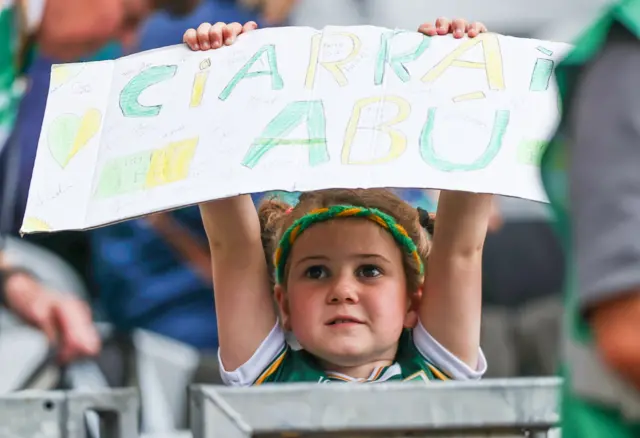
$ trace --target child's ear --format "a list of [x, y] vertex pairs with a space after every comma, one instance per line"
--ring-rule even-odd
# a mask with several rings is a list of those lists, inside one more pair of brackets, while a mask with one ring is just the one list
[[422, 287], [419, 290], [410, 295], [408, 302], [408, 308], [405, 317], [403, 325], [406, 328], [413, 328], [417, 325], [419, 318], [419, 311], [420, 303], [422, 295]]
[[274, 294], [278, 307], [282, 326], [285, 330], [290, 331], [291, 329], [290, 319], [290, 315], [285, 290], [281, 285], [276, 285], [274, 288]]

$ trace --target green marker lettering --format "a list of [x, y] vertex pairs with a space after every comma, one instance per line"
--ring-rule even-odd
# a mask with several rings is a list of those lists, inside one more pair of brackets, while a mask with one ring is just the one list
[[143, 91], [156, 84], [174, 77], [177, 71], [177, 65], [170, 65], [166, 66], [156, 66], [145, 69], [129, 81], [123, 89], [120, 94], [119, 104], [124, 117], [152, 117], [157, 116], [160, 112], [162, 105], [148, 106], [141, 105], [138, 100]]
[[530, 85], [530, 91], [538, 92], [542, 91], [546, 91], [548, 89], [551, 77], [554, 70], [554, 61], [552, 60], [542, 58], [538, 58], [536, 61], [531, 78]]
[[[239, 82], [245, 79], [268, 75], [271, 76], [271, 86], [273, 90], [281, 90], [283, 87], [283, 80], [278, 70], [276, 52], [274, 45], [265, 45], [256, 52], [252, 57], [231, 80], [227, 86], [223, 90], [219, 96], [220, 100], [224, 101], [228, 98]], [[250, 70], [253, 66], [266, 52], [269, 69], [250, 72]]]
[[391, 42], [394, 37], [402, 33], [406, 33], [406, 31], [392, 31], [384, 33], [381, 37], [381, 42], [376, 61], [376, 67], [374, 77], [374, 81], [375, 85], [381, 85], [384, 81], [386, 70], [386, 64], [388, 63], [401, 81], [406, 82], [411, 79], [410, 75], [404, 64], [410, 62], [417, 60], [426, 50], [429, 46], [430, 42], [430, 37], [424, 36], [421, 42], [415, 50], [406, 52], [402, 54], [394, 56], [390, 56], [391, 48]]
[[[299, 101], [290, 103], [268, 124], [259, 137], [255, 139], [241, 164], [250, 168], [255, 167], [263, 155], [278, 145], [303, 145], [308, 147], [310, 165], [314, 166], [329, 161], [329, 156], [326, 135], [326, 121], [323, 104], [321, 100], [313, 101]], [[286, 139], [287, 135], [303, 122], [307, 123], [307, 138], [301, 139]]]
[[424, 161], [431, 166], [441, 171], [449, 172], [456, 171], [470, 171], [479, 170], [487, 167], [497, 155], [501, 148], [504, 135], [508, 126], [510, 115], [510, 111], [506, 110], [497, 110], [495, 114], [494, 122], [491, 136], [488, 145], [483, 154], [471, 163], [465, 164], [455, 163], [439, 158], [435, 150], [432, 136], [437, 108], [433, 107], [428, 110], [427, 121], [422, 131], [420, 139], [420, 149], [421, 155]]

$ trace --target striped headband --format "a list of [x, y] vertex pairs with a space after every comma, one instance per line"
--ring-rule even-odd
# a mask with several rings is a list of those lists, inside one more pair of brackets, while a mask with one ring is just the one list
[[294, 242], [304, 231], [314, 224], [336, 218], [357, 217], [369, 219], [389, 231], [399, 245], [415, 260], [419, 267], [421, 276], [424, 272], [424, 266], [415, 243], [409, 236], [406, 230], [391, 216], [375, 208], [368, 208], [350, 205], [336, 205], [326, 208], [320, 208], [312, 210], [302, 217], [296, 220], [284, 233], [274, 254], [274, 262], [276, 273], [276, 282], [280, 284], [284, 283], [286, 262]]

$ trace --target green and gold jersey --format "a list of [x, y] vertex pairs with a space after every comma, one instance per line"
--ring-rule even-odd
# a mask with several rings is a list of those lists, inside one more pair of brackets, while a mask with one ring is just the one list
[[316, 358], [304, 350], [293, 349], [287, 342], [283, 331], [277, 323], [269, 335], [258, 349], [250, 360], [235, 371], [225, 371], [224, 367], [220, 364], [223, 381], [228, 385], [237, 386], [249, 386], [270, 383], [310, 382], [315, 383], [345, 382], [366, 383], [397, 381], [418, 381], [428, 382], [432, 380], [462, 380], [479, 379], [486, 370], [486, 360], [480, 349], [478, 366], [473, 370], [438, 343], [420, 324], [414, 330], [405, 330], [401, 336], [395, 362], [391, 365], [374, 369], [367, 379], [358, 379], [343, 374], [322, 369]]

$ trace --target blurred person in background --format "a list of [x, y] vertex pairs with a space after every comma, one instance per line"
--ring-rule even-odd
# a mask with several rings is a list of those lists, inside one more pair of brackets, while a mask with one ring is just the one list
[[[213, 300], [208, 245], [197, 206], [116, 224], [87, 232], [34, 235], [28, 238], [60, 254], [82, 273], [89, 287], [97, 318], [112, 323], [119, 335], [109, 340], [98, 360], [112, 385], [127, 385], [136, 376], [126, 374], [131, 338], [127, 335], [136, 329], [145, 329], [193, 347], [203, 354], [195, 377], [198, 382], [215, 382], [219, 377], [215, 353], [217, 348], [217, 328]], [[177, 18], [163, 12], [153, 15], [143, 24], [139, 33], [126, 41], [127, 45], [112, 42], [90, 57], [81, 59], [94, 61], [117, 58], [122, 55], [179, 43], [185, 28], [207, 21], [247, 21], [255, 17], [251, 12], [228, 0], [208, 0], [201, 3], [191, 14]], [[56, 61], [39, 53], [30, 71], [30, 88], [23, 102], [15, 134], [22, 151], [22, 182], [16, 218], [23, 216], [48, 92], [51, 65]]]
[[90, 2], [82, 0], [8, 1], [0, 3], [0, 300], [23, 319], [44, 331], [52, 341], [58, 343], [60, 360], [69, 361], [79, 356], [97, 354], [100, 342], [90, 322], [90, 312], [85, 304], [54, 291], [40, 281], [39, 270], [43, 268], [37, 262], [28, 270], [14, 264], [4, 253], [6, 236], [17, 227], [14, 220], [17, 186], [20, 182], [19, 173], [20, 145], [9, 137], [14, 125], [24, 84], [20, 79], [26, 69], [31, 49], [37, 44], [42, 52], [62, 60], [76, 59], [101, 47], [111, 40], [127, 41], [134, 35], [139, 24], [156, 9], [166, 9], [174, 13], [184, 13], [193, 9], [197, 0], [97, 0]]
[[556, 75], [563, 102], [563, 113], [558, 131], [543, 156], [542, 177], [557, 220], [556, 224], [567, 256], [568, 272], [566, 283], [566, 318], [563, 344], [563, 361], [562, 436], [566, 438], [630, 438], [640, 436], [640, 240], [638, 233], [640, 226], [640, 92], [638, 76], [640, 69], [640, 0], [621, 0], [611, 7], [578, 39], [574, 49], [557, 69]]
[[[194, 383], [220, 383], [217, 355], [218, 342], [211, 276], [211, 265], [208, 244], [198, 207], [188, 207], [179, 210], [157, 214], [138, 220], [129, 221], [94, 230], [91, 234], [93, 284], [100, 298], [100, 306], [108, 320], [125, 333], [140, 328], [157, 333], [195, 348], [200, 352], [200, 362], [194, 377]], [[165, 14], [156, 14], [144, 25], [136, 45], [136, 52], [180, 43], [185, 29], [206, 22], [256, 20], [258, 16], [235, 2], [228, 0], [206, 0], [189, 16], [176, 19]], [[126, 345], [122, 345], [121, 352], [127, 352]]]
[[487, 373], [488, 377], [497, 378], [551, 375], [556, 374], [559, 360], [561, 324], [563, 311], [561, 291], [564, 272], [564, 261], [561, 246], [550, 224], [544, 205], [522, 199], [494, 197], [494, 212], [484, 247], [483, 258], [483, 321], [481, 329], [481, 341], [487, 358], [492, 364]]

